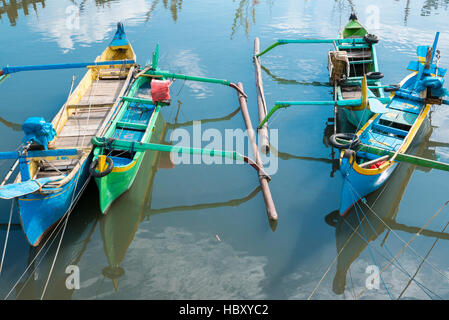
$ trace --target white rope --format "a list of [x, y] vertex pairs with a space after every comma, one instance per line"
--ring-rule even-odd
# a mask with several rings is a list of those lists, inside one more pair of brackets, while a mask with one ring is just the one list
[[[55, 263], [59, 254], [60, 247], [62, 243], [66, 229], [67, 224], [72, 211], [73, 211], [74, 205], [74, 200], [79, 179], [81, 175], [81, 167], [79, 167], [78, 172], [78, 177], [77, 177], [72, 196], [71, 204], [68, 211], [67, 217], [66, 217], [63, 229], [53, 261], [43, 290], [40, 300], [43, 300], [44, 295], [45, 295], [50, 278], [52, 274]], [[79, 191], [82, 192], [82, 190]]]
[[1, 275], [6, 252], [7, 245], [9, 237], [11, 223], [12, 221], [12, 216], [14, 205], [14, 200], [12, 200], [11, 205], [9, 220], [7, 229], [5, 241], [3, 250], [2, 254], [2, 258], [0, 264], [0, 275]]
[[[26, 274], [45, 247], [52, 237], [54, 233], [58, 230], [59, 226], [63, 220], [61, 219], [57, 224], [55, 228], [53, 229], [51, 233], [45, 241], [38, 253], [37, 253], [33, 259], [19, 278], [5, 297], [4, 299], [5, 301], [17, 286], [22, 278]], [[43, 257], [47, 253], [49, 248], [48, 248], [44, 254]], [[50, 244], [50, 248], [54, 240], [54, 238]]]
[[[386, 226], [388, 230], [396, 236], [401, 242], [405, 244], [404, 246], [382, 270], [381, 273], [383, 273], [393, 262], [395, 260], [399, 257], [406, 248], [409, 248], [415, 255], [421, 259], [425, 260], [425, 262], [431, 266], [434, 270], [448, 280], [449, 280], [449, 277], [445, 274], [432, 263], [425, 259], [410, 245], [416, 238], [430, 223], [442, 210], [449, 202], [448, 201], [435, 213], [417, 233], [407, 242], [400, 237], [373, 209], [366, 202], [365, 204], [370, 211]], [[355, 194], [360, 198], [360, 196], [350, 183], [347, 181]], [[367, 289], [363, 289], [359, 294], [359, 297]]]

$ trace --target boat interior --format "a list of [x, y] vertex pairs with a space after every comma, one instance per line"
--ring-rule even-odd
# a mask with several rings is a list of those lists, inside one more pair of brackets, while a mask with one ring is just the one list
[[[150, 79], [151, 78], [141, 77], [136, 81], [141, 81], [136, 92], [130, 92], [129, 96], [124, 98], [125, 102], [127, 105], [123, 112], [120, 112], [112, 125], [113, 131], [108, 131], [108, 136], [113, 137], [111, 138], [135, 142], [143, 142], [147, 136], [148, 127], [155, 110], [155, 106], [152, 101]], [[108, 155], [114, 162], [115, 166], [127, 166], [134, 158], [136, 152], [129, 150], [120, 150], [116, 149], [110, 150], [106, 148], [103, 153]]]
[[[63, 180], [53, 183], [61, 185], [70, 180], [77, 170], [89, 155], [91, 150], [91, 138], [106, 128], [107, 124], [113, 116], [115, 111], [114, 107], [120, 100], [126, 89], [126, 84], [130, 81], [134, 67], [130, 64], [124, 65], [96, 66], [87, 66], [88, 71], [75, 89], [70, 95], [67, 101], [52, 121], [52, 124], [58, 135], [48, 145], [48, 149], [75, 149], [82, 150], [78, 156], [72, 157], [60, 157], [33, 159], [30, 163], [30, 172], [33, 179], [56, 176], [66, 176]], [[127, 60], [136, 60], [135, 55], [131, 45], [120, 47], [108, 47], [96, 61]]]

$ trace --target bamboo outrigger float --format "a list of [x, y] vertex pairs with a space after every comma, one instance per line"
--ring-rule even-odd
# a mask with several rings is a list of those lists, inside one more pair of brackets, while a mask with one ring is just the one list
[[[352, 14], [348, 23], [342, 31], [339, 39], [302, 39], [294, 40], [280, 39], [263, 51], [259, 53], [259, 42], [256, 38], [255, 53], [254, 57], [256, 68], [256, 84], [258, 89], [259, 111], [260, 123], [258, 127], [263, 139], [266, 135], [266, 124], [269, 118], [279, 109], [297, 105], [332, 105], [342, 108], [349, 122], [357, 127], [366, 122], [376, 110], [382, 109], [382, 104], [390, 101], [385, 96], [384, 90], [390, 90], [395, 87], [382, 85], [380, 80], [384, 76], [379, 71], [377, 56], [375, 45], [378, 41], [377, 37], [369, 33], [358, 20], [356, 16]], [[334, 88], [334, 100], [324, 101], [277, 101], [272, 109], [267, 113], [260, 74], [260, 57], [279, 45], [294, 44], [321, 44], [334, 44], [335, 51], [329, 51], [328, 56], [330, 85]]]
[[[449, 102], [442, 98], [449, 93], [444, 87], [444, 77], [446, 70], [438, 66], [439, 55], [437, 49], [439, 34], [438, 32], [432, 47], [426, 46], [419, 46], [417, 50], [419, 61], [412, 61], [407, 68], [414, 72], [404, 78], [399, 87], [392, 95], [392, 100], [386, 107], [384, 112], [374, 115], [355, 135], [349, 134], [335, 134], [330, 140], [335, 148], [343, 149], [340, 156], [340, 170], [344, 178], [339, 214], [345, 215], [352, 206], [360, 199], [376, 190], [386, 182], [401, 160], [434, 167], [448, 168], [448, 165], [424, 159], [420, 160], [405, 154], [420, 131], [425, 130], [422, 124], [428, 116], [432, 104], [445, 104]], [[346, 137], [353, 141], [347, 144], [336, 142], [337, 137]], [[362, 143], [362, 149], [358, 148], [358, 143]], [[433, 62], [436, 55], [436, 63]]]
[[49, 230], [72, 209], [82, 193], [90, 178], [88, 169], [92, 158], [92, 150], [91, 137], [100, 133], [111, 119], [121, 97], [126, 91], [131, 80], [135, 67], [136, 56], [131, 45], [128, 41], [122, 24], [120, 22], [113, 40], [103, 53], [92, 63], [84, 64], [56, 65], [7, 68], [2, 69], [4, 74], [21, 71], [87, 67], [88, 71], [50, 124], [38, 117], [28, 119], [22, 127], [26, 135], [24, 139], [25, 146], [18, 152], [8, 152], [0, 153], [1, 159], [17, 159], [20, 171], [12, 184], [0, 186], [0, 198], [17, 200], [21, 222], [26, 238], [32, 246], [37, 246]]
[[94, 137], [91, 142], [95, 145], [94, 158], [90, 170], [98, 186], [100, 195], [100, 205], [102, 213], [106, 213], [111, 204], [131, 187], [135, 179], [146, 150], [151, 150], [165, 152], [176, 152], [224, 157], [230, 159], [243, 161], [254, 167], [259, 173], [260, 182], [262, 186], [268, 213], [271, 220], [277, 220], [277, 214], [266, 182], [270, 179], [264, 170], [257, 153], [255, 154], [256, 162], [234, 151], [213, 150], [165, 145], [150, 142], [162, 107], [167, 105], [169, 101], [153, 99], [152, 88], [156, 87], [157, 81], [167, 81], [171, 78], [220, 84], [234, 88], [239, 94], [242, 110], [244, 110], [244, 100], [246, 96], [242, 87], [225, 80], [184, 75], [172, 73], [160, 70], [159, 65], [159, 46], [153, 54], [152, 65], [145, 68], [138, 74], [128, 94], [122, 98], [122, 103], [119, 111], [103, 136]]

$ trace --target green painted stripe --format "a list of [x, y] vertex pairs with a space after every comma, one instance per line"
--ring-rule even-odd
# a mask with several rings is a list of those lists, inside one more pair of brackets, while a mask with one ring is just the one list
[[339, 46], [337, 47], [341, 50], [360, 49], [370, 49], [370, 47], [369, 45], [361, 44], [357, 44], [353, 45], [345, 45]]
[[153, 101], [151, 100], [139, 98], [129, 97], [123, 97], [122, 99], [123, 101], [132, 102], [140, 103], [145, 104], [153, 105]]
[[358, 61], [351, 61], [348, 63], [353, 64], [366, 64], [373, 63], [373, 60], [360, 60]]
[[130, 129], [142, 130], [144, 131], [147, 129], [148, 125], [146, 124], [141, 124], [125, 122], [120, 121], [118, 122], [117, 122], [116, 126], [121, 128]]

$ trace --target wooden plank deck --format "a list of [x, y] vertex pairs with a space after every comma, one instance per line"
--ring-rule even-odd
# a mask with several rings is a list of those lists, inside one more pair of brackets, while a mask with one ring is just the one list
[[90, 140], [98, 131], [101, 127], [107, 115], [112, 110], [108, 107], [105, 107], [94, 109], [89, 112], [89, 107], [82, 107], [70, 116], [56, 139], [54, 146], [56, 148], [71, 148], [86, 147], [90, 145]]
[[78, 104], [79, 106], [100, 105], [106, 105], [113, 104], [117, 98], [121, 91], [124, 84], [125, 84], [125, 80], [99, 80], [93, 82], [91, 86]]

